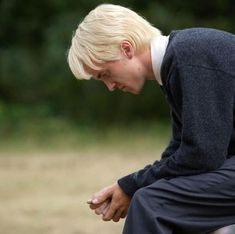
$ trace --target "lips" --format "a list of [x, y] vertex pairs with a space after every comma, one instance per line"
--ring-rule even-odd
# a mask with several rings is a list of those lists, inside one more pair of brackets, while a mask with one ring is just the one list
[[124, 85], [119, 85], [115, 87], [117, 88], [123, 92], [127, 92], [134, 93], [130, 88]]
[[119, 88], [117, 89], [124, 91], [125, 93], [126, 89], [126, 86], [121, 85], [117, 87]]

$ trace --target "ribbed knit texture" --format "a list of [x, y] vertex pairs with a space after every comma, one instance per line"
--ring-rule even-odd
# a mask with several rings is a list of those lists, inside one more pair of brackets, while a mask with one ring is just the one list
[[124, 177], [118, 180], [119, 184], [124, 191], [131, 196], [140, 188], [148, 185], [162, 178], [170, 178], [185, 175], [190, 175], [204, 173], [219, 168], [225, 160], [235, 154], [235, 123], [234, 119], [235, 109], [234, 101], [235, 93], [235, 35], [218, 30], [201, 28], [195, 28], [176, 31], [171, 33], [168, 45], [161, 69], [161, 73], [163, 84], [162, 89], [165, 94], [171, 109], [172, 123], [172, 138], [168, 146], [162, 154], [161, 160], [157, 161], [141, 170]]

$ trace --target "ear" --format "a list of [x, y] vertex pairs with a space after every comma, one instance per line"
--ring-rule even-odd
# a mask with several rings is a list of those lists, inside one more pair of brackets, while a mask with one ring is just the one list
[[129, 41], [125, 40], [121, 42], [121, 50], [124, 55], [125, 56], [130, 59], [134, 56], [134, 49], [132, 45]]

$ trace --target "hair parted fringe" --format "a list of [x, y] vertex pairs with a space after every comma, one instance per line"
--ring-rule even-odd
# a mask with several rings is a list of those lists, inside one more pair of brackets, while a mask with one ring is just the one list
[[68, 62], [71, 70], [77, 79], [90, 79], [91, 75], [85, 71], [84, 66], [85, 65], [94, 70], [100, 70], [102, 65], [106, 62], [121, 59], [120, 47], [122, 40], [128, 40], [138, 52], [143, 50], [150, 45], [151, 38], [161, 35], [161, 33], [158, 29], [154, 27], [146, 20], [135, 12], [127, 8], [118, 5], [108, 4], [101, 4], [91, 11], [89, 13], [79, 25], [74, 34], [72, 39], [71, 46], [68, 52]]

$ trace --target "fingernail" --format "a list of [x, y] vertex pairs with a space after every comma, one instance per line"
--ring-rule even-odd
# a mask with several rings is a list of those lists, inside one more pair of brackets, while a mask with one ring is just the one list
[[96, 198], [92, 200], [92, 203], [96, 204], [97, 202], [98, 204], [98, 199]]
[[92, 204], [92, 200], [90, 198], [88, 201], [87, 199], [87, 204]]

